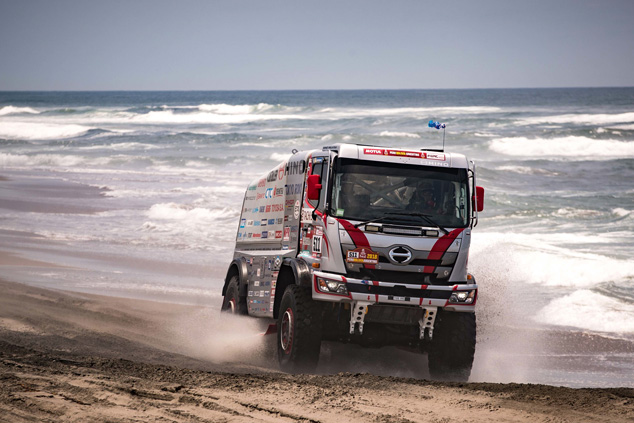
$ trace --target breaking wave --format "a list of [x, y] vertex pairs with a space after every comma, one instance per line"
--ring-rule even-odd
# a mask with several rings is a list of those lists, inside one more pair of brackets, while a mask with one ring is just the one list
[[[634, 305], [602, 295], [592, 290], [578, 290], [566, 296], [556, 299], [536, 313], [535, 320], [539, 322], [560, 326], [566, 326], [595, 331], [617, 333], [634, 333], [634, 320], [630, 318], [634, 313]], [[593, 319], [592, 316], [600, 316]]]
[[147, 213], [147, 216], [152, 219], [163, 220], [185, 220], [190, 221], [194, 220], [203, 223], [213, 223], [215, 219], [222, 218], [231, 218], [239, 216], [239, 212], [234, 209], [227, 208], [212, 210], [200, 207], [192, 207], [180, 204], [172, 203], [154, 204]]
[[420, 138], [420, 135], [416, 134], [417, 133], [399, 132], [388, 131], [384, 131], [380, 133], [377, 135], [384, 137], [392, 137], [411, 138]]
[[61, 167], [92, 166], [102, 166], [110, 163], [110, 159], [106, 157], [88, 159], [84, 157], [75, 155], [47, 154], [25, 155], [20, 155], [5, 153], [0, 153], [0, 166], [9, 167]]
[[74, 124], [58, 124], [23, 122], [0, 122], [0, 138], [31, 140], [45, 140], [71, 138], [83, 135], [95, 128]]
[[245, 123], [253, 121], [279, 120], [298, 119], [303, 118], [298, 115], [276, 114], [260, 114], [246, 113], [242, 114], [228, 113], [197, 112], [191, 113], [175, 113], [171, 110], [165, 110], [161, 111], [150, 111], [149, 113], [135, 116], [131, 120], [142, 123], [190, 124], [232, 124]]
[[603, 140], [574, 136], [546, 139], [540, 138], [532, 139], [524, 137], [504, 138], [496, 139], [490, 142], [489, 149], [495, 152], [512, 156], [535, 157], [556, 157], [577, 158], [586, 160], [591, 159], [602, 159], [619, 157], [628, 158], [634, 157], [634, 142], [630, 142], [614, 140]]
[[28, 107], [17, 107], [9, 105], [10, 106], [5, 106], [1, 108], [0, 109], [0, 116], [3, 116], [13, 114], [25, 114], [23, 113], [32, 114], [39, 114], [40, 112], [32, 108]]
[[202, 104], [196, 107], [200, 111], [226, 115], [239, 114], [237, 115], [248, 114], [266, 113], [273, 112], [290, 112], [294, 113], [300, 110], [299, 108], [294, 108], [285, 106], [266, 104], [268, 103], [262, 103], [251, 105], [246, 104], [244, 105], [231, 105], [222, 103], [224, 104]]
[[573, 124], [602, 125], [604, 124], [623, 123], [627, 123], [634, 122], [634, 112], [625, 112], [627, 113], [611, 114], [569, 114], [546, 116], [532, 117], [528, 117], [518, 120], [519, 124]]
[[525, 234], [515, 233], [511, 234], [490, 232], [492, 233], [480, 233], [472, 242], [472, 257], [469, 263], [480, 272], [485, 273], [496, 272], [496, 268], [501, 273], [508, 273], [512, 279], [534, 285], [554, 287], [589, 288], [599, 284], [616, 280], [627, 280], [634, 277], [634, 262], [625, 261], [599, 254], [574, 250], [566, 246], [572, 244], [599, 245], [613, 243], [613, 239], [607, 236], [596, 236], [566, 233], [554, 234]]

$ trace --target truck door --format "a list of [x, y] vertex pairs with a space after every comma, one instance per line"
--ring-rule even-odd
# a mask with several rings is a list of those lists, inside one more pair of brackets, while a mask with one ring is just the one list
[[328, 152], [314, 154], [309, 158], [309, 162], [307, 176], [312, 175], [319, 175], [322, 187], [319, 200], [308, 200], [306, 191], [304, 194], [304, 198], [301, 219], [300, 244], [300, 255], [310, 262], [318, 262], [323, 256], [327, 256], [327, 249], [324, 251], [324, 224], [323, 215], [326, 208], [326, 202], [328, 191], [328, 178], [330, 158]]

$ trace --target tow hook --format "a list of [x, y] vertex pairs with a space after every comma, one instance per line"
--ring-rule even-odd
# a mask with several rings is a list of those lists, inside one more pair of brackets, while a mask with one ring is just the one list
[[358, 326], [358, 334], [361, 335], [363, 334], [364, 323], [365, 315], [367, 314], [368, 306], [372, 303], [361, 301], [354, 301], [352, 305], [351, 311], [351, 315], [349, 333], [354, 335]]
[[437, 307], [426, 307], [424, 317], [419, 320], [419, 327], [420, 331], [419, 334], [419, 338], [422, 340], [426, 339], [431, 340], [433, 339], [433, 332], [434, 324], [437, 313]]

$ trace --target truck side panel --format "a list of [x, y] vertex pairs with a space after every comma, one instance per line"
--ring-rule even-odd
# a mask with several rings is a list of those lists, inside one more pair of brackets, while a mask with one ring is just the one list
[[249, 315], [265, 317], [272, 317], [278, 275], [283, 258], [296, 256], [299, 236], [299, 222], [301, 211], [301, 201], [305, 186], [306, 158], [311, 152], [302, 152], [293, 156], [250, 184], [246, 192], [236, 240], [236, 250], [233, 258], [243, 257], [247, 264], [247, 280], [240, 282], [248, 284], [247, 293], [247, 306]]

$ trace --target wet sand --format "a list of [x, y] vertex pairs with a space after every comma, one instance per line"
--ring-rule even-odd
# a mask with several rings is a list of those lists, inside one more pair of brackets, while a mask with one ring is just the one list
[[[42, 421], [182, 421], [235, 422], [298, 421], [317, 422], [366, 421], [387, 422], [515, 422], [625, 422], [634, 420], [634, 388], [578, 389], [532, 384], [448, 383], [364, 373], [341, 373], [314, 375], [289, 375], [280, 373], [268, 357], [271, 346], [249, 319], [218, 318], [217, 309], [63, 292], [0, 281], [0, 421], [13, 422]], [[245, 327], [247, 335], [231, 338], [237, 326]], [[206, 327], [205, 320], [226, 329]]]

